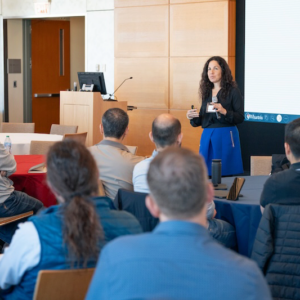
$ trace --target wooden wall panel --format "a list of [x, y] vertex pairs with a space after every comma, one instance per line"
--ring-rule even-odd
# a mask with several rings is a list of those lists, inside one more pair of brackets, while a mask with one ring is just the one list
[[124, 140], [124, 145], [138, 146], [137, 155], [150, 156], [155, 148], [155, 145], [150, 141], [149, 136], [149, 132], [151, 131], [152, 125], [153, 120], [159, 115], [163, 113], [167, 113], [168, 111], [167, 109], [163, 110], [139, 109], [137, 109], [132, 111], [128, 111], [129, 119], [129, 131], [128, 135]]
[[169, 62], [168, 58], [119, 58], [115, 60], [115, 87], [121, 84], [124, 79], [132, 76], [133, 80], [128, 80], [120, 89], [116, 94], [117, 98], [122, 101], [128, 101], [128, 105], [134, 105], [139, 107], [168, 109], [168, 99], [169, 95], [168, 84], [168, 76]]
[[170, 0], [170, 4], [175, 4], [190, 3], [194, 3], [209, 2], [216, 2], [221, 0]]
[[228, 57], [228, 59], [226, 59], [227, 62], [231, 70], [232, 75], [235, 80], [235, 58], [236, 60], [235, 56], [233, 57]]
[[169, 20], [168, 5], [164, 5], [162, 6], [134, 7], [130, 8], [120, 8], [115, 10], [115, 57], [147, 57], [168, 56], [168, 28]]
[[169, 112], [181, 121], [183, 134], [183, 146], [198, 153], [202, 128], [193, 128], [186, 117], [186, 111], [194, 104], [199, 110], [200, 104], [198, 93], [199, 84], [204, 64], [208, 58], [214, 55], [223, 56], [228, 62], [234, 76], [235, 73], [235, 0], [115, 0], [115, 88], [125, 79], [132, 76], [132, 80], [127, 81], [116, 94], [119, 100], [128, 101], [128, 105], [138, 106], [137, 110], [128, 112], [130, 118], [129, 133], [124, 142], [128, 145], [138, 146], [138, 155], [151, 155], [155, 146], [151, 142], [148, 136], [154, 118], [162, 113]]
[[170, 110], [170, 114], [171, 114], [180, 120], [182, 128], [183, 135], [182, 146], [183, 147], [187, 148], [197, 153], [199, 152], [200, 138], [203, 130], [202, 127], [193, 127], [190, 125], [190, 121], [186, 118], [186, 110]]
[[211, 56], [215, 55], [226, 56], [228, 55], [228, 1], [223, 1], [219, 2], [207, 2], [191, 4], [170, 5], [170, 56]]
[[[183, 58], [170, 58], [170, 109], [190, 109], [191, 105], [193, 105], [199, 109], [201, 105], [201, 102], [198, 91], [203, 69], [205, 63], [210, 57], [185, 57]], [[228, 57], [222, 57], [227, 61], [231, 69], [233, 77], [235, 76], [235, 57]]]
[[170, 58], [170, 109], [190, 109], [192, 104], [199, 108], [200, 106], [198, 90], [202, 72], [205, 63], [208, 57], [185, 57], [183, 58]]
[[115, 4], [115, 8], [122, 7], [140, 6], [158, 5], [168, 4], [169, 2], [169, 0], [116, 0], [114, 2]]
[[236, 1], [231, 1], [233, 0], [229, 1], [229, 5], [228, 14], [229, 14], [228, 21], [229, 21], [228, 26], [228, 56], [235, 57], [236, 53]]

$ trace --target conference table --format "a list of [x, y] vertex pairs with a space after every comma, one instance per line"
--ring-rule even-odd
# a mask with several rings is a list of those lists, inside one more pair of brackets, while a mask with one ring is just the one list
[[[265, 182], [269, 176], [240, 176], [246, 179], [240, 194], [243, 195], [236, 201], [214, 198], [217, 212], [216, 218], [224, 220], [230, 223], [236, 228], [236, 232], [238, 248], [239, 253], [249, 257], [251, 256], [252, 249], [256, 234], [262, 214], [260, 208], [260, 196]], [[222, 178], [222, 183], [227, 183], [228, 191], [233, 182], [234, 177]]]
[[4, 143], [6, 136], [9, 136], [11, 140], [12, 146], [11, 150], [13, 155], [29, 155], [30, 153], [30, 145], [31, 141], [60, 141], [64, 138], [63, 137], [62, 135], [49, 134], [27, 133], [0, 133], [0, 143], [4, 144]]
[[48, 187], [46, 181], [46, 173], [28, 173], [29, 169], [34, 166], [41, 163], [45, 162], [45, 157], [42, 155], [14, 155], [15, 159], [17, 163], [17, 169], [15, 173], [9, 177], [14, 183], [15, 190], [24, 192], [33, 197], [43, 202], [44, 206], [47, 207], [57, 204], [56, 198], [55, 197]]

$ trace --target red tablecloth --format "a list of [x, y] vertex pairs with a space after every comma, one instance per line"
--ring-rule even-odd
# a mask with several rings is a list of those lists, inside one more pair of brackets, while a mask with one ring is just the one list
[[44, 206], [48, 207], [57, 204], [56, 198], [55, 197], [48, 187], [46, 181], [46, 173], [28, 173], [28, 170], [33, 166], [41, 163], [45, 161], [45, 157], [42, 155], [14, 155], [15, 159], [17, 163], [17, 171], [9, 177], [14, 183], [15, 190], [24, 192], [29, 195], [43, 202]]

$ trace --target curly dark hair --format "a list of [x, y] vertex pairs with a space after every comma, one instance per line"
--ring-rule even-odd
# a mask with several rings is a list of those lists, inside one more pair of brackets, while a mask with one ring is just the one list
[[227, 63], [222, 57], [218, 56], [214, 56], [210, 58], [209, 58], [205, 64], [203, 69], [201, 81], [200, 80], [199, 93], [200, 97], [203, 100], [209, 97], [211, 91], [214, 86], [214, 85], [209, 79], [207, 73], [208, 75], [208, 66], [211, 61], [217, 61], [220, 66], [222, 71], [221, 84], [221, 91], [220, 93], [221, 99], [225, 99], [227, 96], [231, 88], [237, 86], [236, 82], [234, 81], [232, 76], [231, 71]]

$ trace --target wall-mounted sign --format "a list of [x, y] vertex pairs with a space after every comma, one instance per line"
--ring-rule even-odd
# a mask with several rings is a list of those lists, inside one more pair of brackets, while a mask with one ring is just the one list
[[35, 14], [46, 14], [50, 13], [50, 3], [40, 2], [42, 3], [37, 3], [33, 4], [35, 5]]
[[17, 73], [21, 73], [21, 59], [8, 59], [7, 62], [7, 73], [10, 74]]

